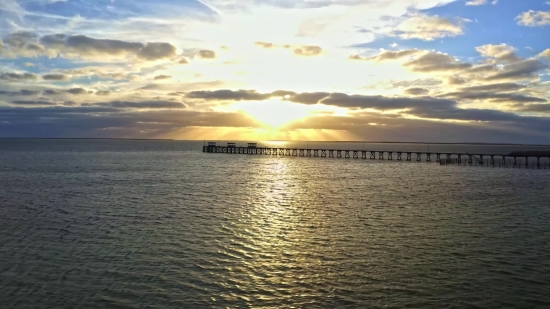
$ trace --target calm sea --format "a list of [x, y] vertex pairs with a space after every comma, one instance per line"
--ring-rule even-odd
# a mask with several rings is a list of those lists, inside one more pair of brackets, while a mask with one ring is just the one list
[[[339, 159], [254, 156], [201, 153], [203, 142], [78, 140], [0, 140], [0, 308], [431, 308], [550, 308], [550, 170], [441, 166], [437, 163]], [[421, 151], [505, 153], [516, 150], [549, 150], [541, 147], [395, 144], [328, 144], [334, 148]], [[298, 146], [325, 147], [319, 144], [301, 142]]]

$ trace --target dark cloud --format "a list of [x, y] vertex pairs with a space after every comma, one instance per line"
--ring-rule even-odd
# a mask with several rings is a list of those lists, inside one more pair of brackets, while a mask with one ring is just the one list
[[45, 52], [45, 48], [42, 46], [35, 43], [28, 43], [26, 46], [27, 49], [33, 51], [41, 53]]
[[98, 91], [97, 90], [96, 95], [102, 96], [106, 96], [110, 95], [111, 92], [109, 91]]
[[160, 80], [171, 79], [171, 76], [167, 75], [157, 75], [159, 76], [155, 76], [154, 79], [155, 80]]
[[358, 95], [350, 95], [342, 93], [332, 93], [327, 97], [318, 102], [319, 103], [349, 108], [357, 108], [361, 109], [370, 108], [384, 111], [402, 109], [409, 109], [421, 107], [436, 110], [443, 108], [447, 109], [456, 105], [456, 102], [451, 100], [428, 97], [415, 98], [397, 97], [372, 96]]
[[176, 48], [172, 45], [168, 43], [147, 43], [138, 53], [138, 57], [147, 60], [155, 60], [169, 58], [176, 56]]
[[546, 102], [545, 99], [529, 96], [518, 94], [502, 93], [486, 92], [454, 92], [450, 93], [443, 94], [440, 96], [462, 100], [486, 100], [490, 102]]
[[301, 56], [314, 56], [318, 55], [322, 53], [322, 48], [318, 46], [302, 46], [294, 49], [294, 54]]
[[36, 41], [37, 37], [38, 37], [35, 33], [31, 32], [23, 31], [17, 31], [7, 35], [2, 38], [3, 43], [9, 46], [17, 48], [24, 48], [29, 42]]
[[520, 60], [520, 59], [514, 52], [510, 51], [505, 53], [504, 53], [495, 57], [496, 59], [507, 62], [514, 62]]
[[198, 56], [201, 58], [206, 59], [212, 59], [216, 58], [216, 53], [214, 51], [210, 50], [201, 50], [198, 52]]
[[429, 94], [430, 91], [428, 89], [415, 87], [416, 88], [410, 88], [405, 90], [404, 93], [410, 95], [416, 95], [414, 96], [421, 95], [425, 95]]
[[36, 90], [32, 90], [22, 89], [18, 91], [0, 91], [0, 95], [15, 96], [29, 96], [36, 95], [40, 92]]
[[43, 81], [44, 80], [53, 81], [68, 81], [70, 77], [64, 74], [46, 74], [42, 76]]
[[449, 85], [459, 85], [467, 83], [467, 81], [466, 79], [459, 76], [448, 76], [446, 79], [446, 83]]
[[525, 104], [519, 103], [514, 105], [513, 106], [514, 110], [522, 112], [526, 112], [545, 113], [550, 113], [550, 104]]
[[472, 67], [472, 64], [468, 63], [464, 63], [456, 60], [451, 56], [446, 54], [441, 53], [429, 52], [404, 64], [404, 66], [410, 67], [413, 71], [418, 72], [433, 72], [456, 71], [461, 71]]
[[14, 96], [19, 95], [20, 95], [20, 92], [16, 91], [8, 91], [0, 90], [0, 95]]
[[25, 96], [29, 96], [36, 95], [40, 93], [40, 91], [35, 90], [31, 90], [21, 89], [20, 91], [20, 95]]
[[414, 108], [413, 114], [418, 117], [435, 119], [452, 120], [477, 121], [486, 122], [484, 121], [511, 122], [521, 120], [521, 117], [515, 114], [496, 110], [482, 109], [462, 109], [454, 107], [450, 108], [444, 108], [436, 110], [429, 109], [424, 107]]
[[484, 65], [480, 65], [474, 66], [467, 70], [467, 73], [486, 73], [493, 72], [497, 70], [496, 66], [492, 64], [482, 64]]
[[87, 90], [83, 88], [70, 88], [72, 89], [68, 89], [67, 92], [71, 94], [77, 95], [86, 94], [87, 92]]
[[189, 92], [185, 97], [193, 99], [216, 100], [221, 100], [219, 101], [228, 100], [234, 101], [251, 100], [264, 100], [272, 96], [270, 94], [262, 94], [252, 90], [240, 90], [236, 91], [230, 90], [218, 90], [214, 91], [197, 91]]
[[135, 56], [141, 59], [151, 61], [173, 57], [176, 55], [176, 48], [172, 45], [168, 43], [156, 42], [145, 43], [135, 42], [129, 42], [120, 40], [100, 39], [93, 38], [83, 35], [77, 35], [67, 36], [63, 34], [44, 35], [39, 41], [45, 46], [57, 50], [61, 53], [76, 53], [81, 56]]
[[[75, 107], [55, 106], [53, 107], [0, 107], [0, 137], [125, 137], [132, 136], [145, 138], [154, 137], [187, 127], [198, 127], [202, 126], [215, 127], [252, 127], [257, 125], [253, 120], [241, 114], [237, 113], [197, 112], [182, 109], [178, 110], [159, 110], [137, 111], [130, 109], [119, 109], [108, 107]], [[150, 136], [147, 132], [152, 132]]]
[[184, 96], [187, 94], [184, 92], [171, 92], [166, 94], [169, 96]]
[[47, 101], [43, 101], [37, 100], [38, 101], [30, 100], [18, 100], [10, 102], [15, 105], [24, 105], [28, 106], [39, 105], [56, 105], [56, 103]]
[[118, 40], [100, 39], [91, 38], [84, 35], [75, 35], [68, 37], [65, 41], [65, 46], [73, 49], [79, 51], [79, 53], [84, 54], [96, 55], [98, 54], [121, 55], [133, 53], [137, 53], [144, 47], [142, 43], [132, 42], [127, 42]]
[[13, 72], [7, 73], [9, 72], [2, 72], [4, 73], [0, 73], [0, 80], [5, 81], [11, 81], [30, 80], [35, 80], [37, 79], [37, 75], [32, 73], [17, 73]]
[[271, 93], [271, 95], [275, 97], [283, 97], [288, 95], [289, 96], [295, 95], [296, 93], [292, 91], [278, 90]]
[[117, 108], [141, 108], [158, 109], [173, 108], [179, 109], [187, 107], [183, 103], [167, 101], [141, 101], [137, 102], [127, 101], [113, 101], [111, 102], [107, 102], [91, 103], [83, 104], [83, 106], [101, 106]]
[[60, 93], [54, 90], [44, 90], [43, 93], [43, 95], [56, 95]]
[[548, 68], [548, 66], [537, 59], [528, 59], [506, 65], [504, 68], [497, 73], [488, 76], [484, 79], [491, 81], [502, 80], [514, 80], [529, 79], [538, 78], [536, 73], [544, 69]]
[[254, 44], [257, 46], [268, 49], [269, 48], [275, 47], [274, 46], [274, 44], [269, 42], [255, 42]]
[[292, 102], [300, 103], [305, 104], [317, 104], [321, 100], [328, 97], [331, 93], [323, 92], [315, 92], [311, 93], [298, 93], [291, 96], [288, 100]]
[[[185, 128], [194, 127], [222, 127], [245, 128], [254, 127], [258, 124], [244, 115], [237, 113], [197, 112], [183, 109], [171, 110], [156, 109], [137, 111], [131, 108], [115, 108], [108, 106], [68, 106], [36, 107], [0, 107], [0, 137], [126, 137], [130, 136], [144, 138], [161, 136], [165, 133], [180, 132]], [[354, 134], [367, 134], [370, 140], [391, 140], [440, 141], [442, 136], [446, 136], [448, 142], [515, 142], [550, 142], [550, 137], [547, 133], [550, 128], [549, 118], [535, 117], [524, 117], [504, 112], [483, 110], [461, 109], [449, 104], [441, 104], [440, 108], [421, 105], [413, 109], [415, 115], [423, 115], [427, 118], [452, 119], [472, 119], [476, 121], [494, 121], [489, 123], [464, 124], [403, 118], [398, 115], [386, 115], [375, 113], [356, 113], [348, 117], [330, 116], [319, 116], [298, 121], [290, 125], [288, 129], [324, 129], [345, 130]], [[419, 100], [412, 99], [413, 104]], [[370, 125], [374, 123], [384, 125]]]
[[62, 34], [54, 34], [50, 35], [46, 35], [40, 38], [40, 42], [43, 44], [48, 46], [61, 47], [65, 45], [65, 41], [67, 37], [66, 35]]
[[491, 84], [478, 86], [464, 87], [460, 89], [463, 92], [467, 92], [472, 91], [470, 92], [487, 91], [504, 91], [504, 92], [520, 90], [526, 87], [523, 85], [518, 84], [514, 83], [499, 83], [497, 84]]

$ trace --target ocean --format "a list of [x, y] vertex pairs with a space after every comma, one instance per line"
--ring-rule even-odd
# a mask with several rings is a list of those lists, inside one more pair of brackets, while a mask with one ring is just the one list
[[[549, 308], [550, 300], [550, 170], [450, 166], [428, 163], [369, 160], [234, 155], [202, 153], [203, 141], [61, 140], [1, 139], [0, 144], [0, 308], [416, 308]], [[546, 147], [470, 145], [279, 142], [265, 142], [260, 144], [342, 149], [502, 153], [525, 150], [550, 150]]]

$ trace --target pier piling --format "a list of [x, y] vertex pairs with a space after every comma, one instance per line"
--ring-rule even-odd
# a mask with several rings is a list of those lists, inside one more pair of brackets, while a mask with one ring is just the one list
[[290, 157], [335, 158], [381, 160], [394, 161], [394, 154], [396, 154], [395, 161], [403, 161], [403, 154], [406, 154], [405, 161], [411, 162], [415, 153], [415, 162], [432, 162], [432, 154], [436, 156], [435, 162], [445, 165], [470, 166], [512, 168], [550, 169], [550, 152], [515, 152], [508, 154], [487, 154], [453, 153], [414, 152], [371, 150], [312, 149], [308, 148], [284, 148], [258, 147], [256, 143], [248, 143], [247, 147], [237, 146], [237, 144], [229, 141], [226, 146], [220, 146], [215, 142], [209, 142], [204, 144], [202, 149], [204, 153], [239, 154]]

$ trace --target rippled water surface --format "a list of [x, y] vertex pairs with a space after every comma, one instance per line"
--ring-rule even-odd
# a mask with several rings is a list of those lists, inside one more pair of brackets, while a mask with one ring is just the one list
[[[550, 170], [460, 167], [426, 163], [317, 158], [295, 158], [201, 153], [202, 143], [160, 141], [0, 140], [0, 308], [9, 308], [327, 308], [550, 308]], [[425, 145], [401, 145], [414, 152]]]

